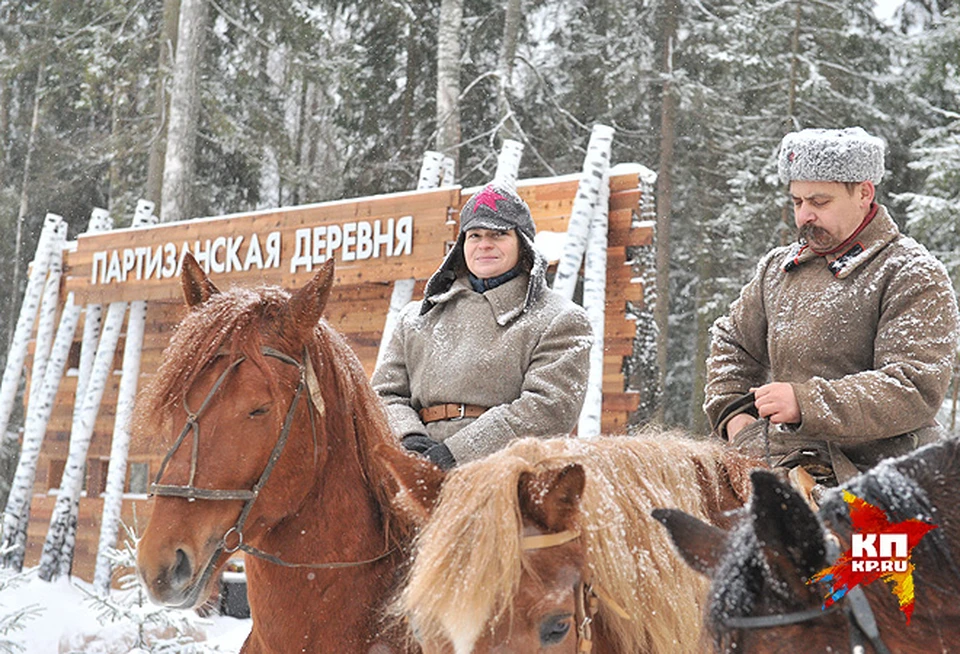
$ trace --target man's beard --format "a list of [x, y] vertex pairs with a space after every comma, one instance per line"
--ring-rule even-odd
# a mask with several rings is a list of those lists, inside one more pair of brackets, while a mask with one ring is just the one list
[[812, 223], [807, 223], [799, 228], [798, 233], [799, 239], [809, 244], [814, 251], [828, 251], [840, 244], [832, 235], [828, 231]]

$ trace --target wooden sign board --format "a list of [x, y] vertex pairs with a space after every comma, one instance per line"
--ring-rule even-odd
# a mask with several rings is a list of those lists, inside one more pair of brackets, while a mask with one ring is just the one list
[[338, 286], [428, 277], [444, 256], [446, 244], [455, 235], [455, 212], [460, 202], [460, 187], [382, 195], [355, 200], [329, 202], [268, 211], [233, 215], [79, 236], [76, 249], [67, 255], [66, 292], [74, 291], [78, 304], [136, 300], [162, 300], [180, 298], [179, 276], [183, 258], [190, 251], [218, 286], [271, 284], [293, 289], [309, 280], [317, 266], [329, 258], [335, 259]]

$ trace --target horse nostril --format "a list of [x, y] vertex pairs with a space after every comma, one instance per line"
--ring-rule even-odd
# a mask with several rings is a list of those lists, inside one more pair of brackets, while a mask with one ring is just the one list
[[175, 586], [187, 583], [192, 578], [192, 567], [189, 559], [185, 552], [181, 549], [176, 549], [176, 562], [172, 572], [172, 581]]

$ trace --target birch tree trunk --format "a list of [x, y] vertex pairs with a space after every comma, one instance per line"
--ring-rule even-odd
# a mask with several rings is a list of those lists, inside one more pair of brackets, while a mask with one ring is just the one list
[[[37, 396], [28, 406], [23, 437], [23, 443], [10, 494], [7, 501], [3, 519], [2, 546], [2, 563], [4, 567], [22, 570], [25, 552], [29, 514], [37, 463], [48, 423], [73, 340], [81, 310], [75, 303], [73, 293], [69, 293], [65, 303], [49, 359], [44, 371]], [[109, 216], [101, 209], [94, 209], [86, 233], [102, 232], [110, 228]]]
[[150, 142], [146, 188], [146, 198], [157, 206], [160, 206], [163, 179], [169, 109], [170, 73], [176, 50], [178, 25], [180, 8], [180, 0], [164, 0], [161, 32], [159, 36], [158, 63], [153, 112], [156, 116], [156, 125], [154, 135]]
[[[94, 579], [94, 590], [102, 596], [108, 596], [113, 569], [107, 551], [116, 547], [126, 475], [130, 436], [130, 425], [137, 389], [147, 307], [145, 301], [139, 300], [130, 302], [122, 367], [122, 374], [119, 387], [104, 500]], [[134, 220], [135, 226], [155, 224], [157, 218], [153, 215], [154, 203], [140, 199]]]
[[498, 59], [497, 69], [498, 73], [497, 98], [499, 117], [501, 122], [498, 134], [502, 141], [511, 138], [517, 138], [519, 135], [515, 129], [516, 124], [510, 104], [508, 92], [512, 81], [513, 65], [516, 53], [519, 28], [521, 21], [521, 0], [507, 0], [505, 11], [503, 37]]
[[[415, 279], [402, 279], [395, 280], [381, 338], [376, 365], [380, 365], [395, 328], [397, 318], [400, 312], [412, 299], [416, 281]], [[418, 180], [417, 190], [424, 190], [438, 187], [444, 174], [444, 163], [446, 159], [442, 153], [434, 151], [425, 151]]]
[[[794, 19], [794, 28], [791, 38], [791, 57], [790, 74], [788, 83], [787, 116], [783, 128], [784, 135], [801, 127], [796, 116], [796, 100], [799, 72], [799, 39], [802, 22], [802, 10], [803, 0], [796, 0]], [[793, 233], [793, 214], [792, 203], [789, 198], [785, 198], [781, 210], [781, 222], [787, 229], [781, 230], [781, 245], [787, 245], [787, 235]]]
[[518, 141], [510, 139], [504, 139], [498, 158], [497, 166], [494, 177], [494, 182], [506, 186], [512, 190], [516, 190], [519, 173], [519, 169], [524, 147], [522, 143]]
[[91, 378], [87, 387], [80, 415], [80, 420], [72, 425], [68, 453], [60, 487], [41, 555], [38, 576], [45, 581], [50, 581], [69, 571], [72, 557], [79, 503], [82, 489], [87, 454], [94, 429], [94, 425], [106, 384], [112, 372], [113, 360], [127, 306], [127, 302], [115, 302], [110, 305], [104, 323]]
[[0, 386], [0, 438], [9, 439], [8, 425], [19, 385], [28, 343], [39, 306], [50, 261], [53, 243], [62, 218], [54, 214], [47, 214], [41, 233], [13, 336], [9, 349], [5, 368]]
[[662, 424], [665, 419], [665, 404], [662, 400], [667, 373], [669, 338], [669, 297], [670, 231], [672, 188], [672, 173], [675, 130], [676, 97], [673, 87], [672, 53], [677, 31], [677, 13], [679, 9], [675, 0], [669, 0], [663, 4], [665, 12], [662, 63], [663, 86], [662, 94], [660, 153], [657, 182], [656, 251], [655, 255], [656, 277], [656, 300], [654, 315], [658, 331], [657, 342], [657, 364], [661, 401], [656, 413], [656, 420]]
[[208, 0], [183, 0], [180, 9], [178, 35], [173, 76], [161, 198], [161, 222], [174, 222], [190, 217], [190, 202], [195, 174], [196, 142], [200, 100], [199, 75], [208, 11]]
[[[11, 304], [9, 310], [9, 315], [13, 315], [17, 308], [15, 303], [18, 296], [20, 279], [20, 264], [23, 235], [23, 228], [29, 209], [29, 178], [39, 125], [40, 107], [42, 98], [45, 68], [42, 56], [37, 71], [30, 131], [23, 166], [23, 172], [20, 192], [20, 202], [16, 226], [14, 254], [14, 266], [12, 283]], [[8, 327], [7, 341], [11, 347], [15, 337]]]
[[455, 172], [459, 167], [459, 146], [461, 139], [460, 109], [459, 105], [461, 58], [460, 36], [463, 14], [463, 0], [441, 0], [438, 34], [437, 67], [437, 150], [452, 157], [455, 164]]
[[59, 294], [63, 262], [62, 251], [67, 237], [67, 223], [61, 222], [57, 228], [51, 248], [48, 272], [42, 295], [34, 344], [34, 350], [27, 407], [36, 400], [42, 383], [53, 340], [55, 323], [59, 300]]
[[608, 225], [609, 221], [609, 168], [603, 177], [597, 205], [590, 223], [589, 234], [585, 256], [584, 272], [583, 305], [591, 325], [594, 340], [590, 352], [590, 364], [585, 398], [578, 425], [578, 436], [582, 437], [600, 435], [601, 429], [603, 382], [603, 371], [607, 266]]
[[595, 208], [599, 201], [602, 182], [609, 168], [612, 141], [614, 130], [607, 126], [598, 124], [593, 127], [574, 204], [554, 282], [553, 289], [569, 300], [573, 298]]
[[[106, 384], [112, 373], [114, 356], [127, 308], [127, 302], [114, 302], [109, 306], [97, 349], [90, 379], [86, 386], [81, 408], [72, 425], [67, 459], [56, 503], [53, 510], [40, 561], [38, 576], [46, 582], [58, 577], [69, 575], [74, 553], [79, 504], [82, 489], [86, 458]], [[146, 223], [141, 215], [135, 217], [133, 227], [139, 227]]]

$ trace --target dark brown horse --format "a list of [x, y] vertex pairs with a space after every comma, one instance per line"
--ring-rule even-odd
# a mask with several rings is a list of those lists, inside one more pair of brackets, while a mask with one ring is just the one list
[[242, 651], [248, 654], [302, 652], [386, 653], [405, 651], [403, 634], [382, 625], [380, 609], [394, 582], [415, 524], [398, 503], [399, 479], [418, 496], [411, 504], [430, 506], [442, 474], [431, 465], [400, 450], [360, 364], [348, 345], [321, 318], [333, 280], [333, 264], [329, 261], [309, 283], [292, 295], [276, 287], [220, 293], [190, 256], [184, 261], [181, 281], [190, 310], [175, 332], [155, 378], [138, 402], [136, 420], [137, 435], [169, 450], [152, 490], [156, 496], [151, 517], [139, 545], [138, 572], [154, 601], [183, 608], [199, 606], [213, 591], [219, 571], [234, 550], [245, 550], [252, 629]]
[[[850, 548], [851, 525], [847, 506], [839, 492], [831, 492], [825, 498], [818, 518], [799, 495], [770, 472], [753, 472], [754, 494], [741, 522], [728, 534], [672, 509], [654, 512], [667, 526], [676, 545], [691, 566], [712, 578], [708, 625], [712, 634], [712, 647], [719, 652], [847, 652], [860, 643], [862, 652], [928, 653], [933, 652], [960, 652], [960, 570], [957, 559], [960, 537], [960, 442], [953, 439], [922, 448], [911, 455], [884, 462], [845, 485], [852, 494], [882, 509], [892, 523], [915, 518], [938, 525], [913, 549], [915, 609], [908, 625], [889, 584], [878, 582], [862, 587], [862, 593], [850, 592], [830, 610], [821, 609], [828, 587], [806, 582], [830, 564], [835, 555]], [[825, 526], [839, 538], [839, 545], [831, 546]]]

